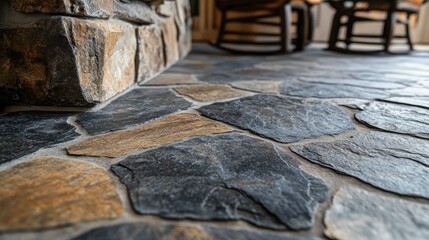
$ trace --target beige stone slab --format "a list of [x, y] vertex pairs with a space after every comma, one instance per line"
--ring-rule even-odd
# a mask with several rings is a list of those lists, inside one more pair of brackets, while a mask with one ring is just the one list
[[123, 208], [113, 182], [105, 171], [93, 163], [52, 157], [40, 157], [0, 172], [0, 231], [9, 230], [35, 229], [59, 226], [84, 221], [90, 221], [116, 218], [122, 214]]
[[135, 128], [116, 132], [105, 135], [94, 137], [80, 143], [67, 148], [68, 153], [72, 155], [80, 155], [106, 157], [117, 157], [136, 150], [153, 147], [178, 141], [195, 136], [228, 132], [233, 130], [223, 124], [195, 114], [185, 113], [178, 113], [166, 117], [157, 121]]
[[227, 85], [199, 85], [197, 86], [190, 86], [178, 87], [174, 89], [179, 93], [188, 96], [197, 101], [207, 102], [230, 99], [250, 95], [250, 93], [248, 92], [235, 89]]
[[158, 26], [152, 25], [137, 27], [138, 45], [138, 75], [137, 77], [139, 82], [149, 79], [161, 71], [165, 67], [164, 48], [163, 39], [161, 30]]
[[196, 84], [200, 83], [193, 75], [185, 74], [167, 73], [165, 73], [160, 75], [152, 80], [141, 85], [161, 86], [166, 85], [179, 85]]
[[238, 88], [251, 91], [265, 93], [278, 93], [279, 91], [279, 86], [280, 82], [278, 81], [241, 81], [237, 82], [231, 83], [232, 86]]

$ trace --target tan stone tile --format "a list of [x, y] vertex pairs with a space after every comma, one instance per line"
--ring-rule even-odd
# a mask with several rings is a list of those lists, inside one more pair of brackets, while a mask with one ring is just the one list
[[188, 96], [195, 100], [203, 102], [207, 102], [221, 100], [229, 99], [238, 97], [250, 95], [250, 93], [232, 88], [226, 85], [197, 85], [199, 86], [194, 86], [178, 87], [174, 89], [179, 93]]
[[170, 143], [194, 136], [205, 135], [232, 131], [233, 130], [223, 124], [195, 114], [185, 113], [181, 113], [171, 115], [160, 120], [135, 128], [116, 132], [105, 135], [94, 137], [80, 143], [67, 148], [68, 153], [72, 155], [101, 156], [110, 157], [117, 157], [135, 150], [154, 147], [164, 144]]
[[150, 85], [154, 86], [167, 85], [171, 85], [192, 84], [197, 84], [199, 83], [197, 79], [192, 75], [186, 74], [166, 73], [165, 74], [161, 74], [161, 75], [148, 82], [147, 82], [142, 85]]
[[237, 82], [231, 83], [231, 85], [237, 88], [258, 92], [267, 93], [278, 93], [279, 91], [279, 86], [280, 82], [278, 81], [241, 81]]
[[123, 208], [115, 189], [114, 183], [103, 169], [92, 163], [51, 157], [40, 157], [0, 172], [0, 230], [10, 230], [33, 229], [52, 227], [79, 222], [115, 218], [122, 214]]

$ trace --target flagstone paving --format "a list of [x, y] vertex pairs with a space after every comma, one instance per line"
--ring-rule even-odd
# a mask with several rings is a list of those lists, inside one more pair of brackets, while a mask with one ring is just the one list
[[132, 156], [112, 166], [112, 170], [127, 187], [134, 209], [141, 214], [155, 214], [171, 218], [188, 218], [204, 220], [244, 220], [260, 226], [276, 229], [281, 229], [287, 227], [293, 229], [306, 229], [312, 226], [314, 219], [314, 214], [317, 203], [326, 200], [328, 188], [323, 182], [300, 169], [298, 162], [282, 151], [269, 143], [238, 134], [229, 134], [194, 138], [184, 142], [158, 148], [138, 155]]
[[327, 102], [319, 101], [307, 101], [268, 95], [257, 95], [223, 103], [217, 103], [197, 109], [205, 116], [236, 126], [240, 128], [249, 130], [266, 137], [285, 143], [289, 143], [299, 141], [308, 138], [312, 138], [327, 135], [335, 135], [349, 131], [355, 128], [351, 120], [341, 109]]
[[[429, 71], [428, 53], [416, 52], [409, 55], [344, 55], [310, 47], [307, 51], [288, 55], [262, 56], [233, 56], [214, 50], [206, 45], [196, 45], [193, 54], [150, 81], [141, 83], [110, 102], [85, 111], [80, 109], [54, 109], [58, 112], [46, 112], [47, 108], [7, 106], [0, 114], [0, 240], [77, 239], [317, 239], [428, 239], [429, 177]], [[29, 108], [32, 112], [17, 112]], [[44, 108], [45, 112], [33, 111]]]
[[34, 152], [42, 148], [45, 148], [60, 143], [72, 140], [80, 135], [75, 132], [75, 127], [67, 123], [67, 121], [71, 114], [65, 113], [41, 112], [21, 112], [19, 113], [12, 113], [4, 116], [0, 116], [0, 141], [1, 145], [0, 156], [0, 164], [13, 160]]
[[88, 112], [77, 115], [77, 118], [82, 125], [89, 134], [93, 135], [124, 129], [128, 127], [132, 127], [163, 116], [182, 110], [187, 109], [191, 104], [185, 100], [176, 96], [168, 89], [136, 89], [123, 96], [121, 96], [102, 109], [94, 112]]
[[395, 104], [379, 102], [372, 102], [362, 108], [364, 110], [355, 114], [356, 119], [368, 125], [391, 132], [402, 133], [423, 138], [429, 139], [429, 109], [425, 109], [417, 107]]
[[382, 196], [360, 189], [352, 187], [346, 187], [341, 189], [335, 195], [332, 207], [327, 211], [324, 221], [327, 227], [325, 231], [326, 235], [335, 239], [350, 239], [369, 240], [378, 239], [382, 240], [386, 239], [402, 239], [406, 240], [423, 239], [429, 239], [429, 206], [408, 201]]
[[11, 230], [34, 229], [59, 226], [76, 222], [117, 218], [122, 214], [123, 208], [113, 182], [104, 170], [95, 164], [81, 161], [50, 157], [40, 157], [21, 164], [0, 172], [0, 230]]

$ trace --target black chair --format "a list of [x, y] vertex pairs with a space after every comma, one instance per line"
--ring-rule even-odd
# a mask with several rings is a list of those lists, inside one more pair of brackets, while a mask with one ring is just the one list
[[[222, 15], [220, 28], [217, 40], [213, 45], [219, 48], [233, 53], [244, 54], [268, 54], [285, 53], [291, 51], [292, 47], [292, 43], [295, 43], [295, 50], [304, 50], [307, 34], [306, 28], [307, 22], [307, 8], [305, 4], [291, 4], [289, 0], [216, 0], [216, 4]], [[234, 23], [239, 23], [248, 26], [255, 25], [265, 27], [277, 28], [278, 32], [266, 31], [266, 28], [259, 28], [258, 31], [250, 31], [245, 28], [232, 30], [227, 28], [227, 26]], [[291, 33], [292, 19], [292, 11], [298, 15], [297, 28], [297, 37], [292, 41]], [[234, 12], [247, 15], [246, 16], [232, 17], [228, 15]], [[275, 18], [279, 20], [277, 22], [271, 21]], [[247, 46], [247, 50], [242, 49]], [[257, 38], [264, 38], [262, 40]]]
[[[419, 6], [413, 6], [405, 1], [391, 0], [350, 0], [348, 1], [342, 0], [336, 1], [329, 1], [330, 5], [336, 9], [332, 25], [328, 49], [331, 50], [349, 53], [374, 52], [387, 51], [388, 53], [393, 38], [406, 38], [410, 49], [413, 50], [413, 46], [410, 35], [410, 17], [413, 15], [418, 13]], [[381, 35], [361, 34], [354, 34], [353, 31], [355, 24], [361, 22], [381, 22], [383, 25], [383, 30]], [[350, 50], [350, 45], [355, 43], [357, 44], [378, 45], [382, 46], [382, 50], [372, 51]], [[380, 19], [369, 17], [358, 16], [359, 13], [372, 11], [381, 11], [386, 13], [386, 18]], [[406, 27], [405, 35], [398, 36], [394, 36], [394, 28], [396, 23], [401, 23]], [[346, 36], [342, 39], [339, 38], [340, 30], [342, 27], [346, 27]], [[404, 19], [397, 18], [397, 13], [402, 13], [406, 14], [406, 18]], [[345, 44], [344, 48], [338, 47], [339, 41]], [[355, 40], [356, 38], [365, 39], [373, 39], [372, 41], [364, 40]], [[345, 17], [347, 21], [342, 21]]]

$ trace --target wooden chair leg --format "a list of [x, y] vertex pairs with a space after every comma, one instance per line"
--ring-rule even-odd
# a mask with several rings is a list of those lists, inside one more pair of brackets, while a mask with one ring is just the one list
[[389, 11], [387, 14], [387, 17], [384, 26], [383, 36], [385, 41], [384, 42], [384, 51], [388, 52], [393, 38], [394, 32], [394, 28], [396, 21], [395, 15], [393, 11]]
[[342, 15], [343, 15], [341, 11], [337, 11], [334, 16], [332, 23], [331, 31], [329, 40], [329, 44], [328, 49], [331, 50], [335, 50], [336, 48], [336, 43], [338, 42], [338, 38], [339, 32], [341, 25], [341, 19]]
[[411, 39], [411, 26], [410, 22], [411, 18], [411, 14], [409, 13], [407, 13], [406, 24], [405, 26], [406, 30], [406, 37], [409, 47], [410, 51], [413, 51], [414, 50], [413, 43]]
[[290, 52], [292, 40], [291, 39], [291, 35], [292, 17], [292, 12], [290, 4], [285, 4], [285, 5], [281, 10], [281, 42], [282, 46], [281, 47], [281, 51], [285, 53]]
[[348, 50], [351, 43], [353, 34], [353, 32], [355, 23], [355, 19], [353, 15], [349, 15], [348, 18], [346, 26], [347, 27], [346, 34], [345, 45], [346, 43], [346, 47]]
[[297, 32], [297, 36], [295, 46], [295, 50], [300, 51], [304, 50], [307, 41], [308, 25], [307, 11], [307, 7], [305, 5], [301, 7], [303, 8], [298, 9], [297, 13], [298, 17]]
[[307, 43], [305, 44], [309, 44], [313, 41], [314, 29], [314, 16], [312, 11], [312, 7], [311, 6], [307, 6], [307, 12], [308, 26], [307, 39]]
[[227, 13], [226, 11], [222, 11], [221, 14], [221, 22], [218, 35], [216, 44], [214, 45], [221, 46], [222, 43], [224, 39], [226, 25], [227, 17]]

